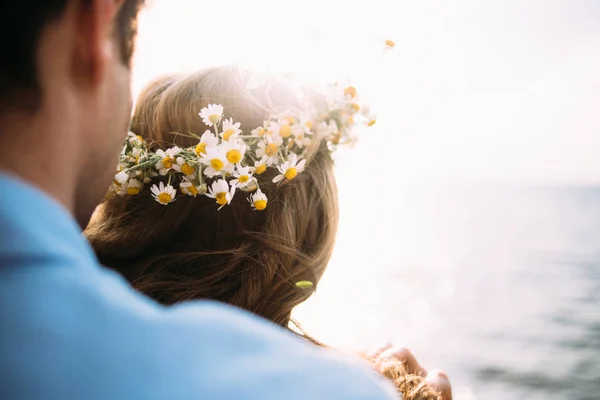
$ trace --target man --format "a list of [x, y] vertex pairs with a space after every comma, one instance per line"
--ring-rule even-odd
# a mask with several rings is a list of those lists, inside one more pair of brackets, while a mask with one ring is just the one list
[[259, 319], [220, 304], [203, 302], [164, 308], [132, 291], [121, 278], [100, 267], [80, 233], [110, 183], [130, 115], [130, 67], [136, 19], [141, 0], [3, 0], [0, 7], [3, 22], [0, 26], [0, 242], [0, 399], [195, 399], [206, 398], [233, 399], [392, 399], [396, 391], [369, 369], [309, 345]]

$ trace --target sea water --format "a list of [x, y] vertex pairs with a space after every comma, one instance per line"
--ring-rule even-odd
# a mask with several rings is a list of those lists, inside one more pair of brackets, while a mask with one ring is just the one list
[[391, 341], [411, 349], [425, 366], [442, 368], [450, 375], [456, 400], [492, 400], [543, 399], [600, 400], [600, 188], [571, 186], [477, 186], [456, 188], [406, 187], [380, 204], [349, 202], [342, 196], [340, 229], [336, 249], [329, 269], [316, 295], [296, 313], [309, 332], [335, 346], [366, 349], [385, 341]]

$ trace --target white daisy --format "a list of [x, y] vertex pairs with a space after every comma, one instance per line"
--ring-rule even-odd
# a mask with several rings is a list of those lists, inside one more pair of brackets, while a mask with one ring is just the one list
[[282, 123], [285, 123], [291, 126], [293, 125], [297, 122], [297, 118], [290, 112], [288, 111], [286, 116], [279, 120], [281, 124]]
[[211, 198], [214, 198], [221, 207], [230, 203], [235, 193], [236, 188], [234, 185], [230, 187], [226, 180], [220, 179], [213, 182], [206, 195]]
[[219, 141], [216, 135], [211, 132], [210, 130], [206, 130], [200, 139], [200, 143], [196, 146], [195, 151], [196, 155], [200, 157], [201, 155], [206, 153], [206, 147], [219, 145], [218, 144]]
[[220, 121], [223, 115], [223, 106], [216, 104], [209, 104], [207, 107], [203, 108], [199, 114], [203, 120], [204, 124], [208, 126], [212, 126]]
[[229, 118], [229, 120], [225, 119], [223, 122], [222, 127], [222, 131], [223, 131], [220, 135], [224, 141], [228, 141], [232, 138], [236, 138], [241, 133], [240, 126], [240, 122], [238, 122], [234, 124], [232, 118]]
[[302, 113], [300, 116], [299, 121], [294, 125], [300, 125], [304, 128], [305, 128], [307, 132], [305, 133], [309, 133], [312, 134], [315, 127], [315, 122], [312, 117], [309, 113]]
[[131, 145], [134, 146], [140, 147], [141, 146], [144, 144], [144, 140], [140, 135], [136, 135], [136, 134], [132, 132], [128, 132], [128, 140]]
[[284, 179], [291, 180], [295, 178], [297, 174], [303, 171], [305, 166], [306, 160], [302, 160], [298, 162], [298, 157], [296, 153], [292, 153], [289, 157], [288, 161], [277, 167], [280, 173], [280, 174], [274, 177], [273, 180], [274, 183], [278, 183]]
[[119, 171], [114, 177], [114, 181], [119, 184], [124, 184], [129, 178], [129, 174], [124, 171]]
[[254, 177], [247, 185], [241, 188], [240, 189], [247, 192], [253, 192], [258, 189], [258, 185], [256, 180]]
[[294, 140], [293, 140], [296, 145], [301, 148], [309, 146], [311, 142], [311, 138], [304, 134], [305, 135], [299, 135], [294, 138]]
[[266, 155], [259, 160], [255, 161], [254, 166], [254, 173], [258, 175], [262, 174], [266, 171], [267, 167], [268, 156]]
[[384, 41], [384, 51], [389, 51], [394, 49], [396, 44], [395, 43], [393, 40], [387, 39], [385, 40]]
[[165, 186], [163, 182], [160, 182], [158, 187], [156, 184], [151, 187], [151, 191], [152, 195], [156, 201], [163, 205], [167, 205], [175, 200], [176, 190], [170, 184]]
[[133, 195], [131, 196], [137, 195], [141, 192], [143, 185], [139, 180], [135, 179], [130, 179], [127, 184], [127, 186], [126, 191], [128, 195]]
[[304, 124], [300, 123], [292, 125], [292, 133], [294, 136], [294, 142], [301, 148], [309, 145], [312, 140], [308, 136], [313, 134], [311, 130]]
[[251, 135], [257, 137], [263, 137], [266, 135], [270, 135], [273, 133], [269, 131], [267, 127], [269, 122], [265, 121], [263, 126], [260, 126], [256, 128], [251, 131]]
[[371, 126], [372, 126], [376, 123], [377, 119], [377, 117], [375, 113], [371, 111], [369, 107], [365, 106], [362, 108], [364, 108], [362, 113], [366, 119], [366, 125], [370, 127]]
[[295, 137], [307, 135], [312, 135], [313, 133], [310, 128], [309, 126], [313, 126], [310, 124], [300, 122], [292, 125], [291, 128], [292, 135]]
[[348, 111], [350, 115], [357, 113], [361, 110], [361, 105], [356, 102], [350, 102], [348, 105]]
[[203, 184], [197, 186], [192, 183], [192, 182], [188, 180], [185, 180], [180, 183], [180, 188], [181, 192], [185, 194], [190, 196], [195, 197], [199, 194], [205, 194], [206, 192], [206, 186], [207, 185]]
[[279, 153], [279, 148], [283, 142], [283, 139], [279, 136], [271, 137], [267, 136], [265, 140], [259, 142], [256, 151], [256, 156], [262, 158], [263, 156], [267, 156], [266, 164], [269, 166], [276, 164], [279, 160], [278, 151]]
[[206, 176], [210, 178], [218, 175], [222, 175], [228, 163], [226, 156], [226, 150], [224, 146], [220, 145], [214, 146], [206, 147], [206, 152], [201, 155], [200, 162], [207, 166], [203, 171]]
[[355, 101], [356, 93], [356, 89], [352, 86], [347, 85], [343, 86], [339, 84], [334, 84], [330, 91], [328, 92], [327, 96], [327, 101], [332, 108], [339, 108], [351, 102]]
[[331, 134], [331, 125], [323, 121], [319, 122], [316, 128], [316, 134], [318, 139], [322, 139], [330, 136]]
[[267, 207], [268, 200], [266, 195], [259, 189], [254, 194], [250, 196], [249, 200], [254, 210], [262, 211], [263, 210]]
[[347, 86], [344, 90], [343, 92], [345, 97], [347, 98], [354, 99], [357, 97], [357, 91], [355, 87], [353, 86]]
[[287, 138], [291, 136], [292, 134], [292, 130], [290, 125], [289, 124], [288, 120], [284, 119], [281, 119], [277, 122], [270, 122], [268, 131], [272, 132], [272, 135], [277, 135], [283, 138]]
[[234, 179], [230, 181], [230, 185], [240, 188], [246, 187], [252, 180], [252, 174], [249, 166], [243, 167], [238, 164], [236, 169], [233, 173]]
[[122, 184], [117, 183], [119, 182], [113, 181], [112, 185], [112, 189], [120, 196], [123, 196], [127, 194], [127, 182]]
[[189, 179], [193, 179], [195, 175], [196, 169], [189, 164], [183, 157], [177, 157], [176, 162], [177, 163], [173, 165], [173, 169], [184, 174]]
[[226, 158], [229, 163], [234, 164], [238, 164], [242, 161], [246, 151], [246, 145], [243, 141], [235, 139], [237, 140], [230, 140], [223, 144], [224, 149]]
[[340, 129], [337, 124], [335, 120], [331, 119], [328, 126], [329, 130], [329, 135], [328, 139], [334, 144], [339, 144], [340, 141], [342, 136]]
[[160, 156], [161, 160], [158, 161], [155, 166], [156, 170], [158, 170], [160, 175], [167, 175], [168, 171], [172, 169], [174, 164], [176, 163], [176, 157], [178, 153], [182, 150], [176, 146], [175, 147], [168, 149], [164, 151], [160, 149], [156, 151], [156, 155]]
[[139, 147], [134, 147], [128, 155], [128, 161], [132, 163], [138, 164], [140, 159], [143, 156], [145, 156], [145, 150]]

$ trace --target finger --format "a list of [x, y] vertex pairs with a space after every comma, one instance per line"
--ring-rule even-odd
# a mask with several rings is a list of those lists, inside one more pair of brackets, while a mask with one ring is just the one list
[[451, 387], [448, 376], [442, 371], [438, 370], [429, 371], [425, 380], [428, 384], [441, 394], [443, 400], [452, 400], [452, 392]]
[[383, 362], [387, 359], [394, 359], [400, 361], [404, 363], [407, 371], [410, 374], [414, 374], [422, 376], [426, 376], [427, 372], [425, 368], [422, 367], [414, 356], [408, 349], [399, 347], [391, 347], [383, 352], [378, 358], [379, 361]]
[[389, 342], [385, 342], [385, 343], [376, 349], [371, 351], [367, 353], [367, 356], [375, 359], [379, 357], [382, 353], [389, 349], [393, 347], [393, 345]]

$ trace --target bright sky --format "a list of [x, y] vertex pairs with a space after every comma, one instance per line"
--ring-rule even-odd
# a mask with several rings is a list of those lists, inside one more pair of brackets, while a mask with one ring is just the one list
[[[339, 155], [337, 166], [341, 211], [340, 229], [333, 259], [316, 295], [295, 312], [311, 333], [325, 342], [342, 346], [368, 346], [385, 339], [415, 348], [425, 364], [439, 362], [435, 352], [445, 340], [436, 306], [454, 296], [459, 277], [444, 255], [456, 251], [454, 241], [467, 237], [460, 232], [439, 232], [438, 218], [454, 218], [441, 207], [420, 207], [405, 199], [396, 183], [511, 182], [600, 183], [600, 3], [596, 0], [394, 0], [344, 1], [334, 0], [155, 0], [142, 15], [134, 73], [134, 92], [138, 92], [149, 79], [168, 72], [187, 71], [233, 62], [255, 69], [290, 73], [315, 82], [349, 81], [359, 88], [363, 100], [367, 100], [378, 114], [378, 123], [364, 134], [356, 147]], [[474, 399], [457, 369], [451, 372], [457, 400]], [[395, 51], [382, 54], [384, 39], [395, 40]], [[398, 264], [398, 249], [406, 267]], [[432, 247], [445, 250], [440, 254], [431, 251]]]
[[[138, 91], [150, 78], [166, 72], [192, 70], [212, 65], [235, 62], [257, 69], [293, 73], [304, 78], [321, 82], [347, 79], [356, 84], [378, 113], [380, 121], [349, 157], [353, 162], [376, 168], [393, 168], [395, 178], [400, 182], [434, 181], [441, 182], [493, 180], [561, 182], [600, 182], [600, 114], [597, 110], [600, 103], [600, 4], [595, 0], [522, 0], [398, 1], [374, 0], [353, 4], [347, 1], [226, 0], [220, 1], [186, 0], [154, 0], [142, 16], [134, 76], [134, 92]], [[396, 50], [382, 57], [382, 39], [396, 40]]]

